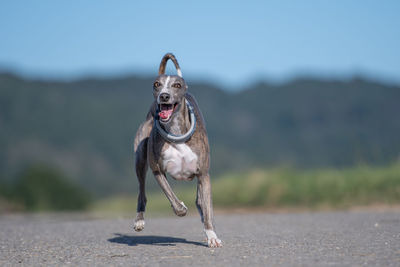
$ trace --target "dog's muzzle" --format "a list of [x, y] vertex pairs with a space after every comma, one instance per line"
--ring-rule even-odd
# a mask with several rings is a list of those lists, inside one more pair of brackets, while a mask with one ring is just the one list
[[[155, 117], [154, 123], [156, 128], [160, 134], [166, 141], [174, 143], [183, 143], [190, 139], [190, 137], [194, 134], [196, 127], [196, 119], [193, 108], [188, 100], [186, 99], [187, 108], [188, 108], [191, 125], [189, 131], [182, 135], [175, 135], [167, 132], [161, 127], [160, 123], [160, 119], [163, 121], [161, 118], [161, 114], [164, 112], [161, 109], [163, 104], [160, 104], [156, 114], [157, 114], [156, 119]], [[171, 114], [172, 116], [173, 111], [172, 109]]]
[[168, 122], [171, 118], [176, 109], [178, 104], [177, 103], [173, 104], [162, 103], [158, 105], [159, 110], [158, 113], [158, 114], [162, 122]]

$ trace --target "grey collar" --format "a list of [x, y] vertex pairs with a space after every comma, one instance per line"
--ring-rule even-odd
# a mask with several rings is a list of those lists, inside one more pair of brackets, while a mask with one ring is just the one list
[[183, 143], [187, 141], [193, 134], [195, 132], [196, 126], [196, 119], [193, 108], [189, 101], [186, 98], [186, 102], [189, 112], [189, 113], [191, 124], [190, 129], [185, 134], [181, 135], [176, 135], [169, 133], [162, 128], [159, 121], [158, 111], [155, 118], [154, 123], [156, 127], [156, 128], [160, 134], [166, 141], [174, 143]]

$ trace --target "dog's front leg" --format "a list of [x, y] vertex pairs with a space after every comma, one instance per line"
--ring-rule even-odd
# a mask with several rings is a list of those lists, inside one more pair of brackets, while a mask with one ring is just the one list
[[166, 178], [165, 174], [158, 172], [154, 172], [154, 175], [158, 183], [162, 189], [168, 199], [169, 200], [174, 211], [177, 216], [185, 216], [187, 212], [187, 208], [182, 201], [179, 200], [172, 190]]
[[202, 222], [204, 223], [204, 231], [206, 235], [209, 248], [210, 247], [222, 247], [222, 242], [218, 238], [214, 230], [213, 221], [213, 212], [211, 191], [211, 187], [209, 174], [205, 174], [207, 175], [202, 175], [198, 177], [198, 179], [196, 205], [200, 214]]

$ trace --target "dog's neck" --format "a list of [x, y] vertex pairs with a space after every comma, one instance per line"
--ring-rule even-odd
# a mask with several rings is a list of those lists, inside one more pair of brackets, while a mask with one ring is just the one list
[[179, 109], [169, 123], [163, 126], [166, 131], [174, 135], [181, 135], [186, 133], [190, 128], [190, 122], [187, 105], [186, 100], [184, 97], [180, 105]]

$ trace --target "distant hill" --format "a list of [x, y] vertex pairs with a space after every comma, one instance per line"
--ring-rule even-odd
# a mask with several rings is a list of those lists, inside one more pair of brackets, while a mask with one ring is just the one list
[[[299, 79], [279, 86], [261, 83], [236, 93], [229, 93], [208, 84], [192, 83], [189, 79], [189, 90], [196, 96], [206, 120], [211, 145], [212, 173], [217, 174], [229, 171], [280, 165], [287, 165], [299, 167], [347, 166], [359, 163], [382, 164], [397, 160], [400, 155], [400, 87], [380, 84], [357, 79], [345, 82]], [[133, 192], [136, 185], [136, 180], [133, 170], [133, 140], [136, 129], [145, 116], [152, 99], [152, 79], [132, 76], [112, 79], [85, 79], [71, 82], [36, 80], [29, 80], [4, 72], [0, 77], [0, 180], [11, 179], [22, 167], [34, 162], [43, 162], [59, 167], [68, 175], [97, 195], [106, 195], [118, 192]]]

